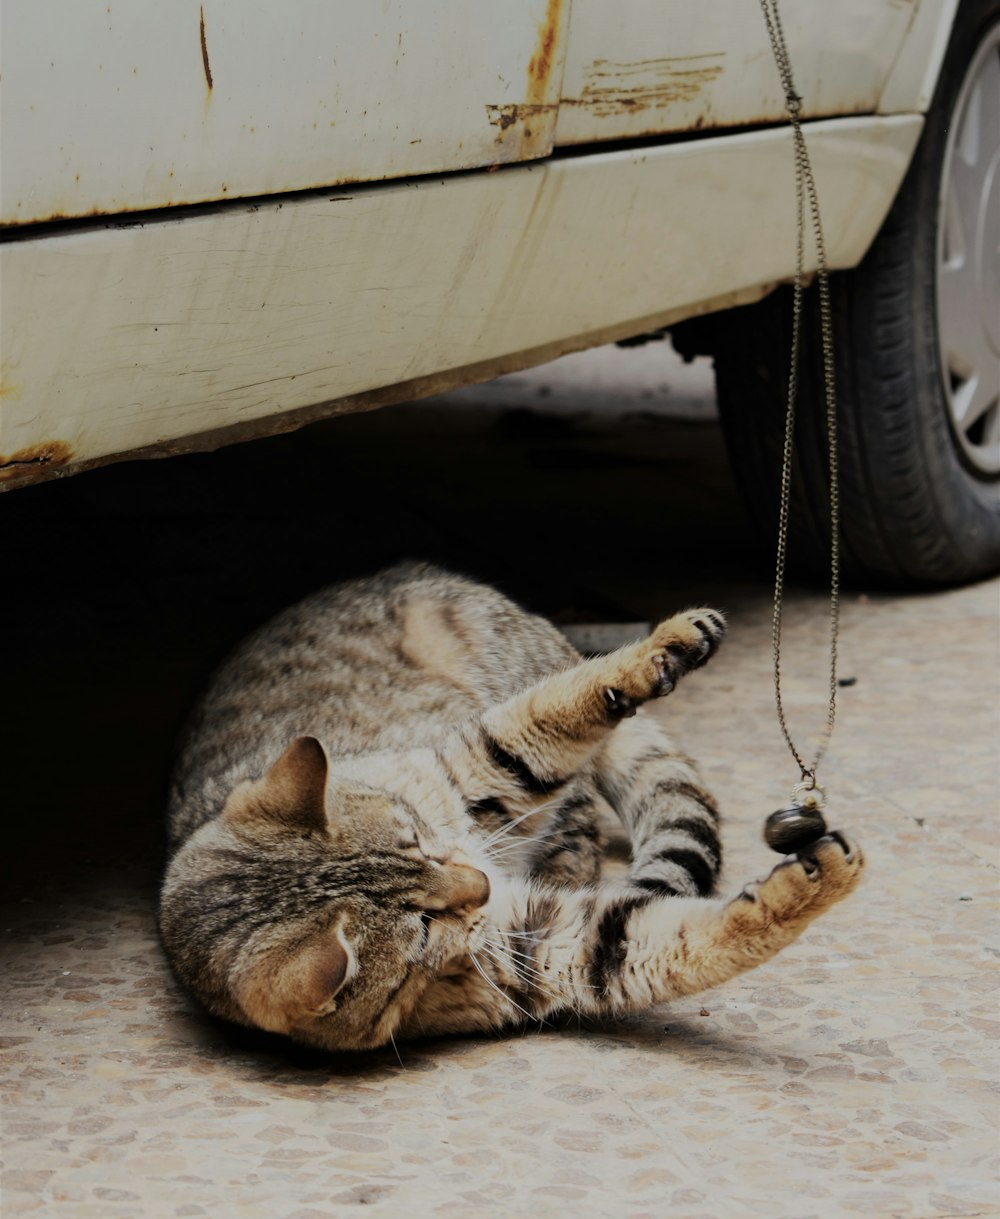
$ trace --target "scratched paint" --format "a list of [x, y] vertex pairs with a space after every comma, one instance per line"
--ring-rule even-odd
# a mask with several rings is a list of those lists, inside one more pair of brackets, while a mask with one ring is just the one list
[[208, 51], [206, 33], [204, 7], [200, 5], [200, 25], [199, 29], [200, 39], [200, 46], [203, 66], [207, 87], [210, 92], [213, 88], [213, 80]]
[[[785, 119], [784, 99], [759, 4], [712, 0], [628, 0], [608, 5], [607, 0], [574, 0], [555, 143], [564, 145], [781, 122]], [[782, 0], [782, 20], [807, 118], [872, 113], [910, 27], [913, 5], [892, 0], [840, 0], [835, 4], [818, 4], [813, 0]]]
[[678, 102], [692, 102], [724, 71], [725, 51], [685, 57], [669, 57], [622, 64], [600, 59], [589, 66], [582, 94], [574, 103], [586, 106], [595, 117], [606, 117], [624, 109], [631, 113], [651, 109], [664, 109]]

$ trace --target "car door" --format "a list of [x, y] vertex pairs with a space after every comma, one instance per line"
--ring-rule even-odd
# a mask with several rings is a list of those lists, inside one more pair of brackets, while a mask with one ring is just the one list
[[473, 168], [546, 156], [553, 147], [569, 6], [556, 0], [520, 0], [513, 6], [484, 0], [304, 0], [278, 5], [257, 0], [185, 0], [163, 5], [150, 0], [4, 0], [0, 97], [4, 118], [0, 221], [7, 225], [152, 209]]

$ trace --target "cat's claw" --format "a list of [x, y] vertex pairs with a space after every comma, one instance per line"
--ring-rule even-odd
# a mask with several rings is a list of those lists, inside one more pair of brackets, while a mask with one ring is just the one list
[[611, 687], [605, 687], [603, 694], [604, 700], [609, 716], [613, 719], [629, 718], [636, 714], [637, 705], [635, 699], [622, 690]]

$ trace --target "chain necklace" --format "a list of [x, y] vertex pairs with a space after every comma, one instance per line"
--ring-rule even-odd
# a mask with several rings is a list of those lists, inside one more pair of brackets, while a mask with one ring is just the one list
[[[793, 297], [793, 322], [782, 462], [772, 630], [775, 702], [779, 724], [786, 744], [800, 770], [800, 782], [793, 790], [793, 801], [818, 808], [826, 794], [817, 784], [817, 771], [829, 745], [836, 717], [837, 668], [840, 609], [839, 471], [838, 467], [836, 398], [831, 309], [826, 253], [815, 182], [800, 119], [802, 99], [796, 91], [777, 0], [760, 0], [790, 119], [793, 140], [797, 209], [797, 250]], [[829, 459], [830, 534], [830, 647], [829, 700], [825, 727], [811, 765], [806, 762], [792, 739], [782, 699], [781, 670], [782, 618], [787, 547], [796, 401], [798, 388], [804, 284], [806, 206], [807, 199], [816, 247], [826, 425]], [[804, 792], [801, 802], [795, 798]]]

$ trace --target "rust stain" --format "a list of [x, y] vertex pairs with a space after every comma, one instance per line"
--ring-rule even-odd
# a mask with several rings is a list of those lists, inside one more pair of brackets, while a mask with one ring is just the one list
[[503, 133], [516, 123], [523, 122], [537, 116], [554, 112], [558, 107], [556, 103], [540, 104], [489, 104], [485, 106], [489, 123], [498, 128], [498, 141], [503, 138]]
[[694, 56], [670, 57], [622, 63], [599, 59], [591, 63], [580, 98], [563, 98], [563, 104], [584, 106], [597, 117], [636, 113], [649, 109], [663, 109], [675, 104], [690, 103], [724, 71], [724, 65], [718, 61], [724, 58], [725, 51]]
[[213, 88], [213, 79], [208, 54], [204, 10], [202, 5], [199, 9], [200, 15], [200, 43], [203, 66], [208, 89], [210, 92]]
[[565, 21], [565, 0], [547, 0], [545, 16], [538, 26], [535, 46], [528, 63], [523, 101], [486, 105], [487, 119], [496, 129], [499, 161], [504, 163], [544, 156], [551, 152], [552, 120], [558, 108], [560, 82], [555, 77], [556, 66], [560, 59], [559, 45]]
[[72, 449], [65, 441], [54, 440], [40, 443], [18, 451], [9, 456], [0, 456], [0, 481], [12, 481], [24, 478], [31, 479], [37, 477], [41, 470], [49, 470], [66, 465], [72, 458]]
[[34, 218], [26, 222], [18, 220], [6, 220], [0, 221], [0, 229], [11, 229], [22, 228], [27, 232], [31, 225], [52, 223], [91, 218], [107, 218], [109, 214], [107, 209], [96, 207], [85, 211], [73, 212], [54, 211], [38, 218]]
[[539, 27], [536, 47], [528, 65], [528, 85], [526, 101], [529, 105], [542, 103], [547, 99], [548, 88], [555, 56], [555, 51], [560, 25], [562, 0], [548, 0], [545, 18]]

